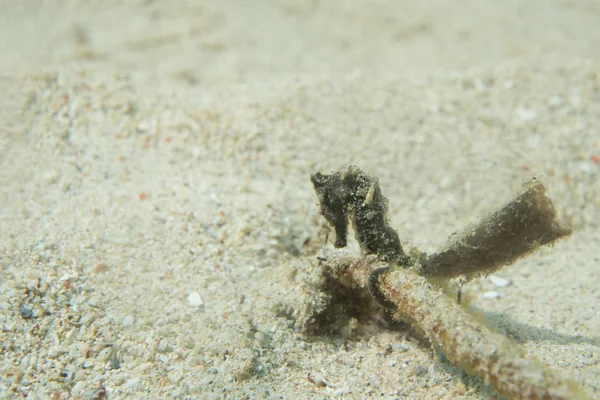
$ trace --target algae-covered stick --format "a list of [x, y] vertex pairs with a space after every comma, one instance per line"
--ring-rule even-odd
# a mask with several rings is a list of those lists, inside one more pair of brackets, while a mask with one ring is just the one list
[[[395, 319], [407, 321], [419, 332], [429, 339], [433, 345], [440, 348], [452, 363], [462, 368], [469, 374], [478, 376], [501, 393], [512, 399], [546, 399], [550, 400], [589, 399], [576, 383], [561, 376], [535, 359], [528, 357], [518, 345], [502, 335], [492, 332], [473, 316], [460, 307], [439, 288], [429, 283], [427, 279], [419, 275], [414, 268], [401, 268], [379, 277], [379, 292], [397, 308], [394, 314]], [[322, 257], [327, 260], [321, 264], [328, 274], [346, 286], [363, 288], [367, 287], [369, 279], [373, 272], [382, 270], [387, 265], [373, 257], [358, 257], [353, 260], [335, 250], [324, 251]]]
[[556, 220], [556, 211], [551, 200], [546, 194], [546, 189], [541, 182], [535, 180], [526, 184], [526, 190], [498, 211], [493, 213], [476, 225], [451, 238], [446, 249], [433, 255], [420, 267], [419, 272], [427, 277], [438, 278], [451, 278], [464, 275], [467, 281], [479, 276], [490, 274], [503, 267], [532, 252], [542, 245], [548, 244], [571, 233], [571, 229]]

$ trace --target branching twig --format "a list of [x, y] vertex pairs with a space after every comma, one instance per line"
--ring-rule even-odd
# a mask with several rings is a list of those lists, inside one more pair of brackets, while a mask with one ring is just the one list
[[[368, 287], [376, 301], [386, 307], [395, 309], [394, 318], [409, 322], [435, 345], [440, 347], [450, 361], [464, 369], [467, 373], [478, 375], [500, 392], [515, 399], [587, 399], [587, 395], [573, 382], [563, 378], [537, 361], [527, 357], [522, 349], [505, 337], [489, 330], [447, 296], [434, 282], [461, 275], [471, 278], [494, 271], [528, 253], [569, 233], [569, 229], [556, 221], [556, 212], [541, 183], [532, 182], [525, 192], [499, 211], [450, 242], [448, 248], [423, 261], [407, 259], [398, 240], [395, 248], [397, 235], [387, 224], [387, 200], [383, 197], [376, 179], [370, 177], [354, 166], [343, 172], [330, 175], [314, 174], [312, 180], [320, 200], [323, 214], [336, 230], [336, 247], [345, 247], [348, 219], [352, 222], [364, 256], [354, 257], [339, 251], [325, 249], [321, 256], [323, 270], [343, 285], [358, 288]], [[404, 268], [393, 268], [399, 264]]]

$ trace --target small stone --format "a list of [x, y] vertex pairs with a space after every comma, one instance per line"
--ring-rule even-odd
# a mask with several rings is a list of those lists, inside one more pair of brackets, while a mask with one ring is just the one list
[[107, 347], [99, 352], [98, 357], [99, 360], [103, 362], [109, 361], [107, 360], [109, 359], [111, 352], [111, 347]]
[[47, 313], [45, 309], [38, 303], [36, 303], [33, 307], [32, 311], [33, 315], [34, 318], [38, 318], [48, 314]]
[[408, 351], [409, 348], [405, 345], [401, 343], [395, 343], [391, 345], [393, 349], [394, 350], [401, 353]]
[[87, 358], [89, 353], [90, 347], [91, 346], [87, 343], [80, 343], [77, 348], [77, 350], [82, 357]]
[[75, 373], [74, 378], [77, 381], [84, 381], [86, 378], [85, 370], [81, 369], [80, 369]]
[[96, 319], [96, 315], [92, 312], [90, 312], [86, 314], [79, 320], [79, 323], [85, 326], [88, 326]]
[[188, 300], [191, 306], [195, 307], [199, 307], [203, 305], [204, 304], [202, 299], [199, 293], [197, 292], [191, 292], [188, 297]]
[[19, 307], [19, 311], [22, 318], [25, 319], [29, 319], [33, 317], [33, 308], [31, 308], [27, 307], [24, 303], [21, 303]]
[[334, 395], [337, 396], [342, 396], [347, 395], [350, 393], [350, 389], [349, 386], [345, 385], [338, 388], [334, 391]]
[[51, 169], [53, 170], [48, 170], [43, 173], [43, 176], [46, 182], [50, 184], [56, 183], [57, 182], [59, 177], [59, 172], [55, 169]]
[[495, 299], [500, 297], [500, 296], [499, 292], [495, 291], [487, 291], [489, 292], [485, 292], [482, 296], [483, 299]]
[[527, 122], [535, 120], [537, 118], [538, 114], [536, 110], [524, 107], [518, 107], [515, 111], [516, 114], [519, 119], [524, 122]]
[[325, 387], [326, 385], [325, 381], [322, 375], [318, 374], [314, 374], [314, 375], [311, 376], [311, 375], [308, 376], [308, 380], [316, 386], [319, 387]]
[[80, 394], [84, 391], [86, 387], [86, 383], [83, 381], [79, 381], [72, 387], [71, 392], [71, 394], [79, 395]]
[[150, 123], [146, 121], [141, 121], [137, 124], [136, 128], [139, 133], [149, 132], [148, 131], [150, 130]]
[[422, 365], [416, 365], [413, 369], [414, 374], [417, 376], [422, 376], [426, 375], [429, 371], [428, 368]]
[[100, 263], [96, 265], [95, 270], [96, 273], [104, 273], [108, 271], [108, 265], [104, 263]]
[[125, 327], [131, 326], [133, 324], [134, 320], [132, 316], [128, 315], [124, 317], [122, 323]]
[[125, 386], [129, 389], [136, 389], [137, 386], [139, 382], [139, 379], [137, 378], [133, 378], [128, 380], [127, 379]]
[[507, 279], [497, 276], [493, 275], [488, 278], [496, 287], [505, 287], [510, 285], [511, 283], [511, 281]]

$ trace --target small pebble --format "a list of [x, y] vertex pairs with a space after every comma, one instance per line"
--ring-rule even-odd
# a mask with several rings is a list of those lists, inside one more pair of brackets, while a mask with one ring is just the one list
[[96, 265], [95, 270], [96, 273], [104, 273], [108, 271], [108, 265], [104, 263], [100, 263]]
[[137, 386], [139, 382], [139, 379], [137, 378], [133, 378], [128, 380], [127, 379], [125, 386], [130, 389], [135, 389]]
[[32, 309], [32, 315], [34, 318], [38, 318], [42, 316], [47, 315], [47, 311], [42, 308], [42, 306], [38, 303], [34, 305]]
[[98, 357], [99, 360], [103, 362], [109, 361], [107, 360], [109, 359], [111, 352], [111, 347], [107, 347], [99, 352]]
[[28, 307], [23, 303], [21, 303], [19, 307], [19, 311], [22, 318], [25, 319], [29, 319], [33, 317], [33, 309]]
[[497, 276], [493, 275], [488, 278], [496, 287], [505, 287], [510, 285], [511, 283], [511, 281], [510, 280]]
[[146, 121], [142, 121], [137, 124], [136, 128], [139, 133], [143, 133], [149, 131], [150, 129], [150, 124]]
[[43, 176], [47, 183], [51, 183], [49, 184], [56, 183], [58, 180], [59, 176], [60, 176], [58, 171], [56, 169], [52, 169], [52, 170], [45, 171], [43, 174]]
[[74, 378], [77, 381], [84, 381], [86, 378], [85, 370], [81, 369], [80, 369], [75, 373]]
[[489, 292], [485, 292], [482, 296], [483, 299], [495, 299], [500, 297], [500, 296], [499, 292], [495, 291], [487, 291]]
[[89, 353], [90, 347], [88, 343], [80, 343], [77, 349], [80, 355], [81, 356], [87, 358], [87, 357]]
[[404, 352], [408, 351], [409, 348], [405, 345], [401, 343], [395, 343], [391, 345], [394, 350], [401, 353]]
[[516, 114], [519, 119], [524, 122], [527, 122], [535, 120], [537, 118], [538, 114], [536, 110], [524, 107], [518, 107], [515, 111]]
[[96, 317], [96, 315], [92, 312], [90, 312], [86, 314], [79, 320], [79, 323], [85, 326], [89, 326], [93, 321]]
[[322, 375], [318, 374], [314, 374], [314, 375], [311, 376], [311, 375], [308, 376], [308, 380], [316, 386], [319, 387], [325, 387], [326, 385], [325, 381]]
[[85, 390], [87, 385], [86, 384], [84, 381], [79, 381], [72, 387], [71, 391], [71, 395], [77, 395], [81, 394]]
[[428, 368], [422, 365], [416, 365], [413, 369], [414, 374], [419, 377], [428, 374], [429, 371]]
[[350, 392], [350, 388], [347, 386], [343, 386], [339, 388], [338, 388], [334, 391], [334, 395], [337, 396], [341, 396], [348, 395]]
[[132, 325], [134, 320], [132, 316], [128, 315], [123, 318], [122, 324], [127, 327]]
[[199, 293], [197, 292], [191, 292], [188, 297], [188, 300], [191, 306], [198, 307], [203, 305], [203, 301]]

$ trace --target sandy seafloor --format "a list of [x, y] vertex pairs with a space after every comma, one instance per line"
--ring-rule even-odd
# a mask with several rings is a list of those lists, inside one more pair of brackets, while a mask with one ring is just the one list
[[531, 356], [579, 383], [593, 398], [600, 398], [600, 63], [600, 4], [596, 1], [395, 1], [391, 0], [133, 1], [3, 1], [0, 11], [0, 398], [68, 399], [99, 398], [288, 398], [501, 399], [481, 380], [467, 377], [406, 327], [392, 328], [378, 317], [363, 321], [349, 320], [347, 329], [320, 335], [307, 334], [297, 316], [312, 305], [311, 277], [322, 221], [308, 176], [315, 171], [329, 172], [354, 164], [377, 176], [390, 205], [390, 220], [406, 246], [432, 252], [444, 245], [447, 236], [508, 199], [532, 176], [544, 179], [562, 220], [575, 230], [572, 236], [497, 273], [508, 286], [483, 278], [465, 286], [474, 306], [487, 313], [490, 325], [518, 342]]

